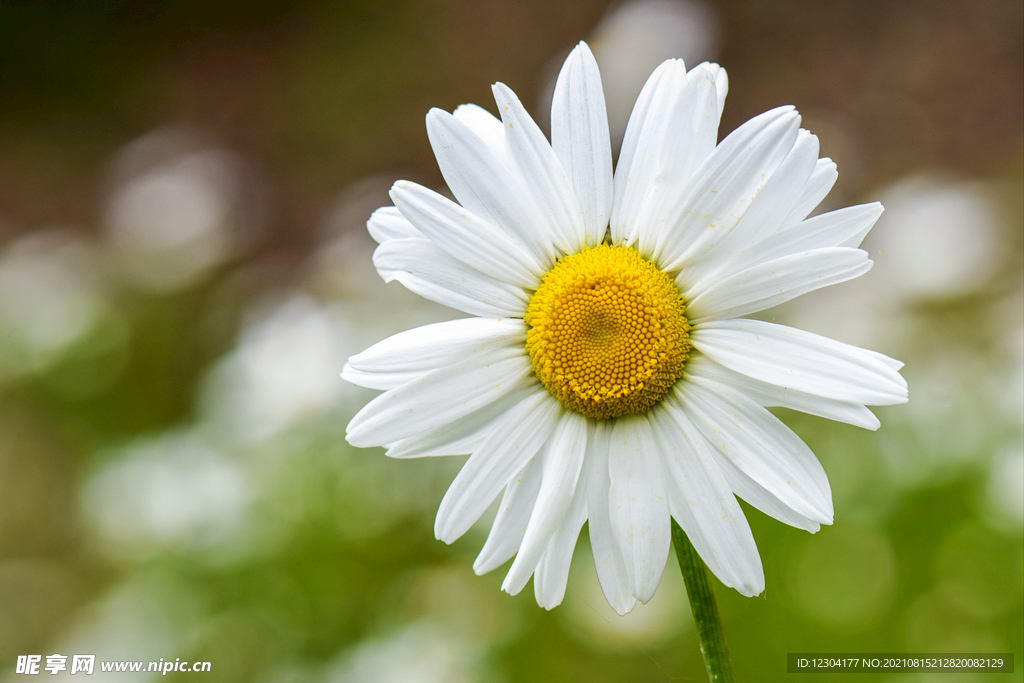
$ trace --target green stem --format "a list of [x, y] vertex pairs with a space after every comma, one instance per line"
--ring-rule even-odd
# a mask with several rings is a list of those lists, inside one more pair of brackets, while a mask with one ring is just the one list
[[710, 581], [710, 573], [683, 531], [673, 518], [672, 523], [672, 538], [692, 611], [702, 653], [710, 683], [733, 683], [734, 679], [730, 660], [715, 599]]

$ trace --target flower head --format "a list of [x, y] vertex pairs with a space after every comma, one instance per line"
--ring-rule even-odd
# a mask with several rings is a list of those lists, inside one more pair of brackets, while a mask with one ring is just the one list
[[872, 263], [858, 246], [883, 209], [877, 202], [805, 218], [830, 190], [837, 173], [792, 107], [779, 107], [750, 120], [716, 145], [718, 124], [728, 85], [724, 68], [707, 62], [687, 71], [681, 60], [667, 60], [652, 74], [634, 106], [614, 173], [600, 74], [589, 48], [582, 42], [567, 58], [555, 86], [550, 143], [506, 85], [493, 85], [501, 120], [473, 104], [427, 114], [427, 132], [443, 174], [458, 203], [412, 182], [398, 181], [390, 192], [395, 205], [375, 211], [367, 226], [380, 245], [373, 258], [379, 273], [428, 298], [475, 316], [402, 332], [349, 359], [342, 376], [355, 384], [385, 391], [352, 418], [347, 439], [355, 446], [384, 445], [393, 458], [471, 454], [442, 501], [435, 523], [436, 537], [450, 543], [465, 533], [504, 489], [499, 512], [473, 569], [482, 574], [515, 557], [502, 588], [515, 595], [533, 577], [537, 601], [548, 609], [562, 602], [576, 538], [587, 520], [601, 588], [620, 614], [651, 598], [659, 583], [670, 547], [670, 516], [675, 518], [719, 580], [746, 595], [760, 594], [765, 583], [757, 548], [736, 496], [787, 524], [814, 532], [834, 515], [827, 476], [809, 448], [765, 407], [781, 406], [871, 429], [880, 425], [865, 405], [889, 405], [908, 400], [899, 361], [780, 324], [738, 318], [865, 273]]

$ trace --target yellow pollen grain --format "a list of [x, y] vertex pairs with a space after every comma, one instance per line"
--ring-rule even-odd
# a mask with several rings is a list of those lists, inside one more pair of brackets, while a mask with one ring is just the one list
[[530, 300], [524, 320], [529, 326], [526, 345], [536, 375], [552, 395], [566, 407], [593, 418], [604, 419], [645, 411], [658, 402], [679, 378], [690, 347], [684, 303], [671, 277], [640, 256], [636, 249], [603, 244], [560, 259], [546, 275]]

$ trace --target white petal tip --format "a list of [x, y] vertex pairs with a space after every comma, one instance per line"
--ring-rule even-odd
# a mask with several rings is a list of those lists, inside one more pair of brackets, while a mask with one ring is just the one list
[[[443, 527], [436, 523], [435, 524], [434, 532], [435, 534], [435, 538], [449, 545], [459, 538], [461, 534], [456, 535], [450, 527], [450, 525]], [[440, 509], [438, 513], [438, 518], [442, 517]]]
[[611, 606], [619, 616], [624, 616], [632, 611], [637, 602], [636, 599], [631, 597], [626, 603], [610, 604]]
[[657, 588], [660, 583], [660, 575], [657, 581], [653, 582], [653, 585], [645, 586], [636, 586], [634, 589], [634, 598], [642, 604], [647, 604], [653, 597], [656, 592]]
[[498, 563], [493, 556], [483, 556], [483, 550], [473, 563], [473, 570], [476, 575], [481, 576], [492, 571], [505, 562]]
[[346, 431], [346, 440], [351, 446], [359, 448], [367, 448], [381, 445], [370, 441], [366, 435], [358, 427], [353, 427], [351, 422]]
[[746, 597], [756, 597], [764, 592], [764, 583], [752, 585], [744, 585], [735, 588], [742, 595]]
[[510, 577], [506, 576], [501, 588], [502, 590], [510, 595], [518, 595], [524, 588], [529, 577], [527, 577], [527, 581], [510, 581]]

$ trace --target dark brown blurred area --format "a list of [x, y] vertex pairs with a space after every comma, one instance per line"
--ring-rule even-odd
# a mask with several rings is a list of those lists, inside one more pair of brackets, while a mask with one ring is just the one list
[[[401, 2], [202, 3], [195, 0], [159, 3], [92, 2], [16, 2], [0, 5], [0, 220], [0, 239], [48, 225], [69, 225], [92, 232], [102, 221], [103, 185], [115, 150], [160, 125], [185, 125], [204, 130], [252, 161], [273, 189], [269, 249], [305, 252], [313, 229], [338, 191], [356, 180], [381, 172], [437, 184], [441, 181], [424, 133], [423, 118], [430, 106], [451, 109], [464, 101], [488, 105], [490, 83], [501, 78], [535, 105], [552, 59], [592, 31], [613, 3], [541, 0], [489, 4], [472, 0]], [[906, 172], [947, 167], [983, 176], [1020, 163], [1024, 117], [1024, 7], [1018, 0], [932, 0], [831, 2], [728, 0], [715, 3], [721, 34], [716, 59], [728, 69], [732, 86], [722, 125], [723, 134], [756, 113], [781, 104], [794, 103], [845, 174], [839, 188], [854, 196]]]

